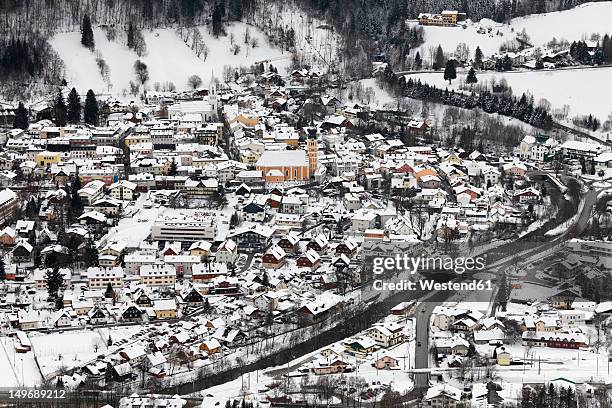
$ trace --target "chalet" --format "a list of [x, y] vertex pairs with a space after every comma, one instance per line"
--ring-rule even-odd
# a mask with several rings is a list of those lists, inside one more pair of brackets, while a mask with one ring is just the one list
[[73, 318], [72, 317], [68, 311], [64, 310], [62, 310], [57, 312], [55, 316], [52, 319], [52, 325], [57, 328], [60, 327], [67, 327], [72, 325]]
[[327, 118], [322, 122], [320, 126], [321, 130], [326, 130], [344, 128], [352, 128], [353, 126], [352, 122], [343, 116], [339, 115], [331, 116]]
[[517, 178], [523, 178], [527, 170], [527, 167], [523, 164], [518, 162], [514, 162], [512, 163], [508, 163], [504, 165], [503, 164], [503, 168], [504, 174], [516, 177]]
[[82, 214], [78, 219], [81, 224], [88, 225], [102, 225], [106, 224], [107, 220], [106, 215], [100, 212], [96, 211], [89, 211]]
[[412, 120], [408, 123], [407, 128], [409, 133], [416, 135], [424, 135], [429, 129], [429, 127], [425, 121], [422, 121]]
[[276, 244], [281, 248], [287, 253], [294, 253], [298, 248], [298, 246], [300, 239], [296, 232], [290, 232], [279, 240]]
[[416, 307], [416, 303], [413, 301], [409, 301], [407, 302], [403, 302], [395, 306], [391, 309], [391, 314], [398, 316], [407, 316], [413, 314]]
[[250, 202], [243, 207], [241, 211], [242, 218], [246, 221], [253, 222], [262, 222], [265, 218], [266, 212], [264, 207], [254, 202]]
[[150, 295], [144, 290], [142, 289], [138, 289], [132, 296], [134, 303], [140, 307], [148, 307], [152, 306], [152, 299]]
[[262, 266], [265, 268], [276, 269], [284, 265], [286, 258], [286, 254], [284, 250], [280, 247], [276, 245], [271, 248], [263, 255], [262, 260]]
[[107, 216], [112, 217], [117, 216], [122, 208], [122, 203], [116, 199], [108, 198], [101, 198], [97, 200], [92, 204], [94, 211], [99, 212]]
[[301, 198], [294, 196], [287, 196], [282, 198], [281, 204], [281, 208], [282, 212], [290, 214], [304, 214], [306, 210], [307, 206]]
[[375, 324], [372, 328], [368, 330], [368, 336], [372, 338], [380, 347], [388, 348], [400, 343], [404, 340], [403, 331], [403, 325], [396, 323], [386, 323], [382, 324]]
[[340, 243], [336, 245], [335, 251], [336, 255], [344, 254], [349, 257], [352, 257], [357, 251], [359, 244], [354, 239], [349, 237], [345, 241]]
[[211, 282], [215, 279], [220, 277], [224, 277], [228, 275], [228, 268], [227, 264], [218, 262], [209, 262], [207, 263], [203, 263], [197, 264], [192, 267], [192, 282], [197, 283], [204, 283]]
[[524, 189], [513, 192], [512, 198], [513, 202], [522, 204], [531, 203], [535, 203], [539, 201], [541, 195], [539, 191], [532, 187], [529, 187]]
[[12, 258], [14, 263], [29, 262], [31, 259], [33, 249], [32, 245], [25, 241], [21, 241], [16, 244], [11, 253]]
[[304, 254], [297, 258], [296, 263], [298, 267], [303, 268], [309, 268], [310, 270], [314, 270], [318, 268], [320, 264], [320, 256], [317, 252], [312, 249], [308, 249]]
[[119, 312], [121, 321], [127, 321], [131, 322], [140, 321], [142, 318], [143, 312], [135, 303], [128, 302], [121, 306]]
[[237, 260], [238, 256], [238, 247], [235, 241], [231, 239], [229, 239], [220, 244], [215, 255], [215, 260], [220, 263], [231, 264]]
[[189, 248], [189, 254], [192, 255], [198, 256], [202, 259], [203, 259], [209, 256], [212, 245], [210, 242], [206, 241], [195, 241]]
[[342, 309], [344, 304], [343, 300], [340, 296], [327, 293], [320, 295], [314, 300], [304, 302], [297, 311], [297, 314], [300, 321], [306, 324], [310, 324], [324, 319], [328, 316]]
[[341, 373], [345, 372], [350, 367], [348, 363], [343, 360], [339, 357], [332, 357], [328, 358], [318, 359], [314, 361], [312, 367], [312, 371], [317, 375], [325, 375]]
[[462, 406], [462, 391], [459, 389], [448, 384], [438, 384], [429, 388], [423, 398], [421, 405], [423, 407], [440, 408], [438, 407], [455, 408]]
[[326, 250], [328, 246], [329, 242], [329, 241], [326, 236], [319, 234], [321, 235], [318, 235], [307, 244], [307, 248], [319, 252], [319, 253]]
[[457, 354], [464, 356], [468, 354], [469, 348], [469, 342], [461, 336], [456, 335], [451, 338], [438, 339], [435, 343], [437, 352], [442, 355]]
[[88, 183], [82, 188], [78, 190], [78, 194], [81, 198], [86, 204], [91, 205], [97, 200], [103, 196], [104, 192], [104, 187], [105, 185], [103, 181], [95, 180]]
[[548, 300], [553, 307], [556, 309], [570, 310], [571, 306], [575, 299], [580, 298], [579, 294], [569, 289], [565, 289], [558, 292], [548, 298]]
[[236, 241], [237, 245], [245, 252], [251, 253], [258, 252], [263, 252], [270, 244], [273, 231], [270, 227], [261, 225], [251, 224], [251, 225], [243, 227], [229, 234], [228, 237]]
[[101, 324], [105, 324], [109, 323], [109, 317], [108, 313], [105, 308], [99, 306], [95, 306], [87, 313], [88, 322], [94, 325]]
[[7, 246], [12, 246], [15, 244], [17, 236], [17, 232], [12, 228], [7, 226], [1, 231], [0, 232], [0, 244], [6, 247]]
[[235, 195], [238, 196], [249, 196], [251, 193], [252, 188], [243, 183], [235, 190]]
[[216, 354], [221, 352], [222, 351], [222, 347], [220, 343], [217, 339], [213, 338], [211, 338], [202, 342], [199, 347], [199, 350], [206, 353], [208, 355]]
[[378, 369], [392, 369], [398, 367], [398, 359], [386, 354], [381, 357], [376, 359], [374, 363], [372, 364]]
[[363, 355], [372, 353], [376, 346], [376, 342], [370, 337], [365, 336], [356, 338], [348, 339], [343, 343], [347, 349], [347, 351], [353, 354], [359, 354]]
[[110, 196], [115, 199], [120, 200], [124, 200], [131, 201], [135, 199], [137, 195], [137, 186], [135, 183], [125, 180], [121, 180], [112, 184], [108, 187]]
[[128, 362], [133, 366], [140, 364], [147, 356], [147, 352], [145, 348], [142, 344], [137, 343], [125, 348], [118, 353], [124, 360]]
[[204, 302], [204, 298], [202, 294], [192, 285], [188, 285], [186, 288], [181, 291], [181, 297], [184, 303], [195, 304], [199, 305]]

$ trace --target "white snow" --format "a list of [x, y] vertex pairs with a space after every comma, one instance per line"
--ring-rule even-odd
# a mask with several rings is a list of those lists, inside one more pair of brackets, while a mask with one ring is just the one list
[[79, 365], [95, 359], [98, 354], [106, 350], [106, 343], [98, 331], [90, 330], [81, 330], [83, 331], [60, 332], [45, 334], [34, 334], [30, 336], [33, 348], [35, 352], [43, 375], [48, 376], [63, 367], [67, 368]]
[[[482, 72], [477, 73], [478, 84], [489, 83], [494, 78], [498, 83], [503, 77], [518, 98], [523, 93], [533, 94], [536, 104], [542, 99], [548, 100], [552, 105], [553, 109], [561, 109], [566, 104], [570, 106], [569, 117], [585, 114], [592, 114], [604, 122], [612, 110], [612, 93], [602, 91], [602, 85], [608, 82], [612, 71], [612, 67], [603, 68], [569, 69], [550, 71], [538, 71]], [[457, 79], [450, 85], [443, 79], [443, 72], [423, 73], [410, 75], [412, 77], [444, 89], [459, 89], [461, 83], [465, 82], [466, 72], [458, 72]]]
[[[549, 42], [554, 37], [558, 40], [563, 38], [570, 42], [589, 38], [594, 33], [604, 34], [610, 31], [610, 26], [608, 16], [612, 14], [612, 1], [586, 3], [572, 9], [562, 11], [531, 15], [512, 19], [509, 24], [503, 24], [487, 19], [483, 19], [477, 23], [467, 22], [465, 28], [459, 27], [440, 27], [424, 26], [425, 42], [419, 49], [422, 58], [430, 58], [429, 48], [441, 45], [444, 51], [448, 53], [453, 53], [459, 43], [466, 43], [470, 48], [471, 58], [478, 45], [486, 57], [499, 51], [500, 45], [515, 38], [518, 33], [525, 30], [534, 46], [542, 46]], [[485, 33], [478, 33], [478, 29], [485, 30]], [[486, 32], [490, 28], [491, 32]]]
[[17, 386], [28, 387], [39, 385], [42, 379], [32, 352], [22, 353], [16, 353], [15, 348], [15, 343], [13, 338], [5, 337], [0, 337], [0, 373], [0, 387], [13, 387]]
[[[188, 88], [187, 79], [194, 74], [199, 75], [204, 82], [203, 86], [207, 86], [212, 76], [222, 79], [224, 65], [249, 67], [257, 62], [270, 59], [272, 63], [282, 74], [291, 61], [291, 54], [280, 50], [270, 45], [263, 33], [253, 26], [238, 22], [227, 26], [227, 36], [215, 38], [208, 32], [208, 27], [204, 26], [198, 27], [209, 51], [205, 61], [203, 54], [199, 59], [190, 47], [190, 43], [186, 44], [174, 29], [168, 28], [143, 31], [147, 50], [147, 54], [139, 58], [135, 52], [127, 48], [119, 35], [115, 41], [109, 42], [101, 29], [95, 28], [94, 33], [96, 47], [110, 68], [110, 80], [113, 88], [108, 88], [100, 74], [95, 59], [95, 54], [81, 45], [79, 32], [60, 33], [50, 39], [50, 43], [64, 61], [66, 66], [66, 78], [70, 86], [74, 86], [83, 94], [90, 88], [99, 93], [110, 93], [120, 96], [124, 90], [129, 90], [129, 81], [136, 81], [133, 68], [134, 63], [138, 58], [147, 65], [150, 78], [146, 84], [151, 89], [155, 82], [163, 83], [167, 81], [173, 82], [179, 90]], [[254, 48], [244, 43], [244, 33], [248, 27], [251, 38], [257, 38], [258, 46]], [[234, 33], [235, 41], [242, 49], [236, 56], [230, 50], [230, 33]]]
[[516, 18], [511, 21], [511, 26], [515, 28], [515, 32], [520, 32], [524, 28], [529, 36], [533, 45], [544, 45], [554, 37], [558, 39], [564, 38], [570, 42], [590, 37], [591, 34], [596, 33], [603, 35], [610, 32], [610, 26], [609, 17], [612, 13], [612, 1], [605, 1], [603, 2], [595, 2], [582, 4], [572, 9], [562, 11], [539, 14]]

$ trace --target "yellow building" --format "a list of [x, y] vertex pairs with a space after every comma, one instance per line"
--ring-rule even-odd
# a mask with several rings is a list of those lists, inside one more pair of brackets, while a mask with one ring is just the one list
[[507, 352], [502, 349], [502, 351], [497, 353], [497, 364], [503, 366], [509, 366], [511, 363], [511, 357], [510, 353]]
[[177, 317], [177, 309], [175, 301], [170, 299], [163, 300], [158, 300], [154, 302], [153, 308], [156, 318], [161, 320], [164, 319], [172, 319]]
[[37, 167], [47, 167], [53, 164], [61, 163], [61, 154], [57, 152], [44, 151], [37, 154], [35, 160]]
[[137, 133], [129, 135], [125, 139], [125, 144], [128, 146], [136, 145], [137, 144], [152, 143], [152, 140], [149, 134], [143, 133]]

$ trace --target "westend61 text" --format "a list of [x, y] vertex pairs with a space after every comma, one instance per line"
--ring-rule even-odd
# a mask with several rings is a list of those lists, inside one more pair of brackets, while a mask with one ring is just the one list
[[373, 287], [375, 290], [406, 291], [422, 290], [427, 291], [489, 291], [493, 290], [493, 286], [490, 280], [476, 280], [469, 282], [444, 282], [442, 283], [431, 280], [420, 280], [416, 282], [407, 280], [401, 280], [397, 282], [386, 282], [382, 280], [374, 280]]

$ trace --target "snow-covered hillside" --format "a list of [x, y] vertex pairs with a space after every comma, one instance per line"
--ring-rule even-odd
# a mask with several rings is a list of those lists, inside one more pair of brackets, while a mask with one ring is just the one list
[[594, 33], [604, 34], [612, 32], [612, 26], [610, 26], [609, 17], [612, 13], [612, 0], [603, 2], [587, 3], [571, 9], [562, 11], [531, 15], [512, 19], [509, 24], [498, 23], [488, 19], [484, 19], [476, 23], [468, 22], [465, 27], [436, 27], [428, 26], [424, 27], [425, 42], [419, 49], [422, 57], [430, 58], [430, 48], [441, 45], [445, 52], [453, 52], [459, 43], [466, 43], [470, 48], [471, 56], [478, 45], [486, 56], [497, 53], [502, 44], [515, 38], [517, 34], [525, 30], [534, 46], [543, 46], [554, 38], [574, 41], [588, 38]]
[[[288, 67], [291, 61], [291, 55], [272, 46], [261, 31], [244, 23], [234, 23], [226, 28], [228, 36], [214, 38], [205, 26], [199, 27], [205, 44], [209, 51], [205, 61], [203, 54], [199, 59], [190, 46], [183, 41], [175, 29], [170, 28], [142, 31], [146, 42], [147, 54], [140, 58], [148, 67], [150, 78], [147, 84], [151, 88], [155, 82], [163, 83], [169, 81], [174, 83], [178, 89], [188, 88], [187, 78], [195, 73], [200, 76], [206, 85], [213, 75], [221, 79], [224, 66], [229, 65], [235, 67], [250, 66], [256, 62], [270, 59], [272, 64], [282, 72]], [[66, 64], [66, 78], [70, 86], [74, 86], [82, 93], [91, 88], [98, 92], [120, 95], [129, 90], [129, 81], [136, 81], [133, 66], [134, 62], [139, 58], [133, 50], [128, 49], [122, 40], [108, 41], [102, 30], [94, 29], [96, 48], [109, 67], [111, 88], [107, 86], [99, 71], [94, 53], [80, 45], [80, 33], [74, 32], [57, 34], [49, 41]], [[248, 27], [250, 38], [256, 38], [258, 43], [257, 48], [244, 44], [244, 34]], [[240, 52], [235, 55], [231, 50], [230, 35], [234, 34], [234, 41], [241, 47]]]
[[[593, 114], [604, 121], [612, 111], [612, 93], [603, 91], [602, 84], [608, 83], [612, 72], [612, 68], [601, 68], [571, 69], [551, 71], [503, 72], [482, 72], [477, 74], [478, 84], [489, 83], [493, 79], [499, 81], [504, 77], [516, 96], [525, 93], [532, 94], [536, 102], [543, 98], [549, 101], [554, 109], [561, 109], [565, 104], [570, 106], [569, 117], [584, 114]], [[441, 88], [458, 89], [465, 80], [466, 72], [458, 72], [458, 78], [450, 85], [443, 79], [443, 72], [438, 73], [424, 73], [411, 75], [412, 78], [416, 78]]]

